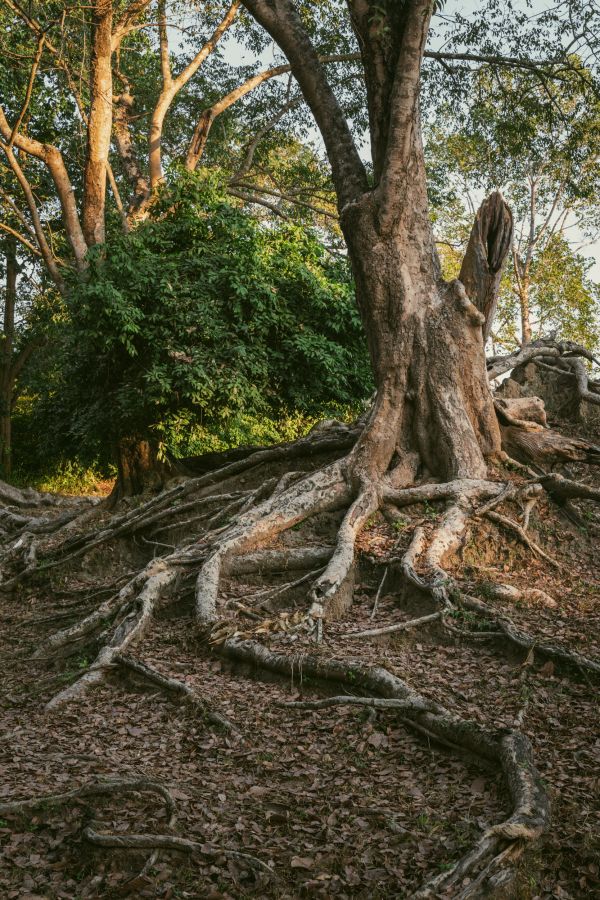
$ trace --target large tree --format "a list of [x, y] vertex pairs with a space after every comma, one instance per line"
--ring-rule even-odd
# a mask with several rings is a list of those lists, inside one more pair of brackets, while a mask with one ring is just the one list
[[[544, 428], [543, 408], [527, 400], [515, 410], [494, 402], [488, 382], [483, 340], [492, 324], [502, 266], [512, 241], [512, 217], [500, 193], [491, 194], [477, 213], [458, 279], [448, 283], [442, 278], [431, 225], [420, 123], [421, 68], [425, 53], [451, 63], [536, 67], [529, 59], [501, 56], [484, 46], [477, 52], [426, 50], [434, 4], [429, 0], [354, 0], [332, 6], [355, 31], [368, 112], [372, 165], [366, 166], [322, 58], [311, 13], [315, 5], [287, 0], [245, 0], [244, 5], [280, 48], [320, 131], [330, 164], [340, 222], [352, 265], [377, 393], [371, 409], [352, 426], [329, 421], [298, 442], [212, 461], [201, 474], [103, 522], [101, 532], [77, 519], [47, 541], [34, 536], [55, 524], [37, 519], [9, 523], [21, 535], [5, 556], [5, 591], [25, 584], [32, 573], [56, 569], [129, 535], [149, 533], [153, 552], [166, 544], [155, 535], [177, 528], [185, 540], [124, 578], [124, 586], [78, 622], [48, 637], [37, 658], [67, 652], [103, 629], [100, 650], [88, 670], [48, 702], [50, 710], [77, 698], [122, 667], [198, 703], [193, 688], [123, 655], [150, 624], [161, 603], [180, 596], [178, 585], [195, 578], [195, 615], [200, 632], [227, 655], [287, 675], [298, 673], [328, 679], [376, 696], [325, 698], [318, 706], [350, 702], [393, 708], [419, 733], [496, 765], [503, 772], [512, 804], [508, 819], [486, 830], [474, 847], [455, 865], [433, 878], [417, 896], [434, 897], [453, 889], [458, 896], [477, 896], [504, 881], [506, 864], [549, 826], [548, 792], [533, 763], [531, 745], [520, 729], [488, 728], [422, 696], [388, 669], [345, 659], [332, 660], [327, 652], [274, 652], [261, 642], [274, 623], [260, 620], [250, 631], [235, 618], [221, 588], [235, 574], [309, 569], [308, 574], [284, 587], [284, 591], [311, 581], [307, 615], [298, 610], [296, 640], [309, 633], [320, 643], [328, 622], [351, 596], [356, 537], [379, 507], [409, 507], [422, 502], [447, 504], [429, 528], [417, 525], [404, 546], [398, 570], [407, 586], [430, 604], [430, 614], [387, 628], [352, 634], [363, 638], [469, 614], [533, 658], [537, 652], [558, 665], [575, 665], [591, 675], [600, 672], [600, 663], [523, 631], [491, 604], [473, 596], [469, 580], [449, 573], [450, 558], [482, 516], [512, 531], [551, 566], [553, 560], [498, 506], [512, 499], [531, 506], [545, 489], [564, 504], [575, 498], [599, 499], [598, 490], [546, 472], [521, 480], [495, 464], [503, 461], [501, 442], [523, 433], [522, 449], [534, 446], [557, 459], [555, 437]], [[110, 847], [183, 847], [158, 835], [101, 835], [88, 828], [88, 839]], [[549, 344], [527, 348], [509, 360], [492, 361], [493, 376], [536, 354], [554, 358], [578, 348]], [[599, 450], [573, 438], [562, 451], [575, 459], [600, 460]], [[511, 33], [520, 39], [525, 25], [512, 7], [493, 1], [485, 6], [495, 27], [499, 7], [515, 18]], [[487, 584], [485, 597], [520, 599], [531, 592]], [[255, 621], [275, 596], [260, 593], [248, 616]], [[321, 517], [313, 534], [286, 533], [324, 513], [341, 515]], [[564, 65], [563, 43], [557, 37], [548, 69]], [[164, 23], [160, 21], [163, 81], [169, 84]], [[34, 809], [35, 801], [2, 806], [0, 813]], [[335, 528], [335, 546], [323, 546], [321, 527]], [[472, 42], [487, 34], [474, 12]]]

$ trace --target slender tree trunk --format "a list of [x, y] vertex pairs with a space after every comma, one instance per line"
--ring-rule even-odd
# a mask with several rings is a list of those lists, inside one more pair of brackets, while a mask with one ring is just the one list
[[519, 293], [521, 316], [521, 343], [523, 347], [530, 343], [532, 338], [531, 317], [529, 295], [529, 284], [528, 280], [523, 280]]
[[17, 274], [17, 263], [16, 240], [10, 235], [5, 242], [6, 268], [6, 282], [4, 310], [2, 352], [0, 360], [0, 461], [4, 477], [10, 477], [12, 468], [11, 451], [11, 433], [12, 399], [14, 382], [13, 367], [14, 332]]
[[92, 51], [90, 69], [90, 90], [91, 102], [88, 122], [86, 158], [84, 176], [83, 231], [88, 247], [105, 242], [105, 210], [107, 167], [112, 127], [112, 69], [111, 65], [113, 0], [95, 0], [92, 6]]

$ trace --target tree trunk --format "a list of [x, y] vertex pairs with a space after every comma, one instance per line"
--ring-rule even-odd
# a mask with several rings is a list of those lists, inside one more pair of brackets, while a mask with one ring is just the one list
[[11, 432], [12, 398], [14, 382], [13, 365], [14, 332], [17, 274], [16, 239], [10, 235], [5, 242], [6, 270], [6, 284], [4, 305], [2, 350], [0, 358], [0, 462], [4, 477], [9, 477], [11, 473]]
[[529, 286], [528, 281], [524, 281], [519, 291], [519, 295], [521, 314], [521, 344], [523, 347], [529, 344], [532, 338], [532, 334], [530, 310], [529, 295]]
[[157, 444], [146, 438], [138, 435], [120, 439], [115, 448], [117, 467], [117, 480], [111, 496], [111, 502], [116, 502], [124, 497], [136, 496], [146, 491], [156, 491], [162, 488], [169, 476], [173, 476], [173, 468], [170, 463], [159, 460]]
[[[357, 298], [366, 332], [378, 396], [368, 425], [354, 452], [354, 474], [360, 482], [375, 481], [391, 468], [395, 484], [408, 484], [418, 475], [432, 474], [444, 478], [485, 477], [486, 459], [500, 452], [500, 436], [487, 377], [482, 330], [486, 317], [467, 296], [461, 281], [445, 282], [442, 278], [428, 214], [424, 164], [419, 132], [415, 129], [405, 189], [399, 205], [399, 214], [390, 227], [382, 227], [377, 192], [370, 192], [344, 210], [341, 219], [356, 282]], [[493, 232], [484, 234], [484, 247], [493, 244]], [[479, 292], [472, 287], [473, 301]]]
[[91, 99], [87, 133], [87, 145], [84, 178], [83, 230], [88, 247], [105, 242], [105, 207], [107, 167], [112, 128], [112, 69], [111, 65], [112, 45], [112, 0], [95, 0], [92, 6], [92, 50], [90, 66], [90, 95]]

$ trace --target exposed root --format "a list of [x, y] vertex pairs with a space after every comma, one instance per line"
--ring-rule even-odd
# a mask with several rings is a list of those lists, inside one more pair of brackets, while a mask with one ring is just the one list
[[[319, 656], [290, 656], [272, 652], [262, 644], [252, 641], [228, 640], [222, 650], [227, 656], [286, 675], [301, 674], [341, 683], [351, 683], [353, 688], [358, 688], [388, 699], [395, 699], [401, 703], [402, 720], [410, 727], [425, 731], [443, 744], [455, 746], [500, 767], [504, 775], [513, 805], [513, 812], [507, 820], [489, 829], [480, 842], [451, 869], [427, 884], [416, 896], [432, 897], [471, 876], [475, 869], [486, 863], [490, 875], [506, 862], [506, 855], [499, 852], [509, 843], [528, 843], [536, 840], [548, 828], [550, 817], [549, 801], [532, 759], [531, 747], [527, 738], [519, 732], [490, 732], [477, 723], [461, 719], [438, 704], [421, 696], [400, 679], [382, 667], [367, 667], [357, 662], [332, 660]], [[325, 705], [354, 702], [357, 698], [341, 697], [329, 698]]]
[[208, 721], [238, 736], [241, 734], [226, 717], [212, 709], [202, 698], [198, 696], [192, 688], [184, 682], [164, 675], [146, 664], [122, 654], [116, 654], [113, 658], [113, 662], [158, 686], [167, 692], [183, 696], [192, 707], [199, 709]]
[[[149, 779], [139, 778], [137, 779], [118, 779], [103, 781], [93, 781], [69, 792], [0, 803], [0, 816], [24, 816], [42, 809], [59, 807], [98, 796], [113, 797], [128, 793], [156, 793], [164, 799], [167, 816], [166, 827], [171, 830], [176, 822], [176, 806], [173, 796], [164, 785]], [[212, 847], [171, 834], [110, 834], [98, 832], [88, 824], [83, 830], [83, 835], [90, 843], [104, 848], [134, 850], [167, 850], [216, 856], [221, 855], [227, 858], [243, 861], [253, 868], [267, 873], [271, 877], [276, 877], [272, 869], [258, 858], [246, 853], [219, 847]], [[153, 853], [151, 860], [157, 859]]]
[[324, 572], [315, 583], [310, 593], [311, 605], [308, 616], [317, 623], [317, 641], [321, 639], [323, 618], [327, 616], [328, 609], [351, 570], [353, 565], [356, 537], [371, 515], [378, 510], [380, 503], [379, 493], [375, 487], [371, 487], [360, 494], [350, 507], [340, 527], [335, 550]]
[[388, 626], [356, 632], [350, 632], [344, 636], [348, 638], [363, 638], [381, 636], [420, 627], [442, 618], [443, 613], [440, 611], [434, 613], [407, 621]]
[[441, 483], [427, 483], [400, 490], [390, 488], [384, 490], [384, 497], [385, 501], [399, 507], [430, 501], [447, 500], [464, 498], [475, 499], [495, 498], [502, 494], [506, 486], [502, 483], [476, 479], [458, 479], [454, 481]]
[[560, 564], [541, 549], [526, 533], [523, 527], [509, 518], [496, 512], [488, 511], [486, 514], [489, 519], [496, 523], [501, 525], [515, 533], [521, 541], [524, 544], [536, 555], [546, 560], [549, 564], [558, 569], [561, 568]]
[[127, 834], [127, 835], [100, 833], [88, 826], [83, 831], [84, 837], [91, 843], [104, 848], [127, 850], [167, 850], [181, 852], [189, 854], [196, 853], [212, 857], [223, 856], [227, 858], [244, 862], [254, 869], [268, 874], [270, 878], [277, 878], [276, 873], [265, 863], [256, 857], [244, 852], [236, 851], [221, 847], [214, 847], [179, 836], [160, 834]]
[[[300, 710], [329, 708], [337, 706], [349, 705], [388, 710], [399, 710], [405, 712], [423, 712], [427, 707], [413, 699], [403, 700], [394, 698], [366, 697], [347, 695], [340, 695], [312, 701], [296, 701], [280, 702], [274, 705], [283, 708], [291, 708]], [[435, 709], [432, 703], [429, 708]]]
[[517, 647], [528, 651], [532, 650], [541, 657], [552, 660], [560, 664], [566, 664], [580, 670], [600, 675], [600, 663], [573, 651], [567, 650], [544, 640], [532, 636], [526, 632], [517, 628], [511, 620], [505, 615], [498, 615], [495, 610], [483, 601], [464, 594], [461, 598], [461, 604], [464, 608], [477, 613], [490, 620], [507, 639]]
[[1, 480], [0, 482], [0, 502], [8, 506], [16, 506], [22, 508], [32, 508], [44, 505], [56, 506], [65, 505], [69, 503], [67, 499], [48, 493], [41, 493], [31, 488], [22, 490]]
[[132, 642], [141, 636], [149, 624], [160, 598], [177, 576], [179, 570], [175, 564], [168, 565], [165, 560], [153, 560], [144, 571], [144, 585], [135, 600], [134, 607], [115, 628], [107, 643], [103, 646], [95, 660], [83, 676], [52, 698], [46, 705], [46, 710], [52, 710], [65, 703], [80, 697], [89, 689], [100, 684], [115, 663], [115, 657], [123, 653]]
[[146, 778], [128, 779], [95, 780], [73, 790], [57, 794], [45, 795], [19, 800], [0, 803], [0, 816], [23, 815], [35, 812], [39, 809], [60, 807], [75, 801], [83, 800], [95, 796], [116, 796], [126, 793], [150, 792], [158, 794], [164, 799], [167, 816], [167, 823], [170, 828], [175, 823], [176, 815], [176, 808], [174, 799], [166, 787], [160, 783]]
[[258, 573], [282, 573], [301, 570], [314, 569], [327, 563], [333, 554], [334, 548], [326, 546], [308, 546], [301, 548], [290, 548], [283, 550], [263, 550], [237, 557], [232, 560], [229, 568], [230, 574], [236, 575]]
[[389, 571], [389, 567], [390, 566], [386, 567], [382, 578], [379, 585], [375, 598], [372, 610], [370, 615], [370, 619], [374, 618], [376, 614], [380, 597], [382, 593], [384, 585], [388, 575]]
[[548, 474], [539, 478], [540, 482], [546, 491], [552, 496], [560, 500], [585, 499], [595, 500], [600, 502], [600, 489], [591, 487], [580, 482], [568, 479], [559, 474]]
[[[119, 667], [188, 702], [211, 722], [239, 735], [232, 723], [213, 709], [184, 681], [165, 675], [128, 654], [180, 577], [195, 578], [196, 617], [201, 626], [215, 625], [210, 642], [227, 656], [286, 675], [308, 675], [363, 692], [362, 696], [337, 695], [316, 700], [303, 699], [281, 705], [302, 711], [348, 705], [396, 713], [407, 727], [446, 747], [502, 769], [513, 805], [509, 819], [491, 828], [455, 866], [432, 879], [415, 896], [433, 898], [445, 893], [460, 897], [477, 897], [508, 878], [514, 859], [549, 826], [549, 803], [534, 765], [528, 740], [518, 731], [496, 731], [460, 717], [417, 692], [385, 668], [326, 658], [322, 646], [316, 655], [284, 655], [243, 636], [315, 627], [317, 642], [322, 634], [323, 620], [334, 611], [333, 604], [353, 576], [356, 541], [361, 530], [383, 503], [402, 508], [425, 502], [448, 502], [437, 522], [418, 525], [400, 562], [405, 579], [433, 600], [433, 611], [406, 621], [346, 634], [348, 638], [373, 638], [441, 622], [452, 631], [451, 616], [469, 609], [492, 624], [482, 636], [505, 639], [521, 649], [599, 675], [600, 663], [531, 636], [491, 606], [466, 593], [449, 571], [448, 560], [462, 548], [470, 522], [484, 516], [515, 533], [537, 556], [559, 567], [526, 533], [530, 511], [543, 489], [559, 500], [600, 499], [599, 491], [555, 475], [544, 475], [517, 485], [474, 478], [397, 489], [389, 477], [355, 490], [346, 460], [334, 462], [312, 473], [290, 473], [263, 481], [255, 491], [237, 490], [227, 480], [269, 459], [286, 459], [298, 452], [297, 444], [248, 455], [216, 470], [179, 484], [138, 508], [114, 517], [100, 533], [73, 534], [69, 526], [68, 536], [37, 564], [34, 531], [23, 531], [8, 563], [22, 561], [26, 568], [12, 580], [68, 562], [115, 538], [147, 532], [142, 538], [164, 547], [153, 538], [175, 528], [184, 531], [201, 522], [202, 537], [191, 537], [187, 545], [151, 562], [77, 624], [69, 626], [48, 639], [35, 656], [58, 655], [110, 625], [108, 637], [87, 673], [48, 702], [48, 710], [79, 697]], [[239, 631], [239, 619], [224, 620], [218, 605], [222, 579], [227, 576], [297, 572], [299, 576], [245, 598], [246, 603], [230, 600], [247, 618], [258, 619], [250, 605], [267, 610], [276, 598], [312, 580], [309, 610], [281, 614], [280, 619], [252, 622], [250, 631]], [[88, 841], [103, 848], [221, 854], [274, 876], [268, 865], [251, 855], [205, 845], [173, 834], [109, 834], [89, 826], [83, 832]], [[287, 529], [321, 512], [346, 509], [335, 545], [269, 549], [267, 544]], [[554, 600], [536, 589], [520, 591], [507, 585], [493, 585], [490, 591], [501, 600], [515, 600], [515, 591], [552, 606]], [[522, 526], [495, 509], [508, 500], [525, 501]], [[57, 804], [93, 794], [93, 785], [54, 798]], [[306, 452], [324, 452], [325, 439], [312, 437], [303, 445]], [[386, 567], [370, 618], [374, 617], [388, 571]], [[47, 799], [20, 802], [25, 813]], [[465, 631], [460, 636], [475, 640], [483, 634]], [[109, 783], [116, 785], [146, 784], [141, 781]], [[336, 441], [349, 441], [350, 430]]]
[[50, 636], [34, 655], [38, 657], [45, 657], [82, 640], [102, 626], [120, 611], [125, 608], [127, 604], [135, 595], [136, 590], [143, 584], [144, 578], [143, 573], [134, 577], [117, 593], [107, 599], [89, 615], [77, 623]]
[[216, 620], [217, 601], [221, 577], [228, 573], [233, 559], [248, 550], [253, 550], [262, 543], [310, 516], [317, 513], [338, 508], [348, 501], [350, 490], [344, 477], [342, 464], [335, 463], [313, 474], [309, 475], [290, 487], [282, 494], [268, 499], [254, 509], [239, 517], [220, 539], [201, 569], [198, 576], [196, 592], [196, 612], [199, 622], [204, 625], [211, 624]]

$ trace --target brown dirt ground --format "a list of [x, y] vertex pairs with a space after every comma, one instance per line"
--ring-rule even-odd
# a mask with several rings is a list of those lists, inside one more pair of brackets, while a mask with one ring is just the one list
[[[300, 669], [292, 681], [264, 675], [222, 660], [194, 628], [189, 590], [183, 586], [177, 605], [166, 608], [133, 654], [166, 674], [186, 681], [242, 731], [244, 742], [208, 725], [201, 716], [147, 684], [118, 678], [51, 715], [42, 704], [85, 670], [95, 651], [93, 644], [60, 661], [31, 659], [42, 638], [85, 615], [100, 599], [89, 594], [133, 567], [149, 548], [114, 543], [73, 569], [54, 574], [52, 586], [40, 580], [10, 597], [0, 594], [0, 801], [67, 790], [98, 776], [127, 777], [143, 775], [167, 784], [178, 803], [177, 833], [202, 843], [202, 851], [192, 858], [166, 851], [142, 878], [145, 855], [91, 848], [82, 837], [82, 825], [94, 820], [99, 830], [121, 833], [164, 832], [165, 811], [151, 794], [38, 811], [33, 818], [0, 820], [0, 898], [184, 897], [189, 898], [297, 897], [382, 898], [410, 897], [421, 883], [462, 855], [485, 827], [508, 813], [507, 796], [497, 773], [427, 742], [404, 726], [395, 713], [337, 708], [306, 712], [276, 707], [277, 700], [326, 695], [333, 687], [305, 680]], [[597, 685], [577, 671], [558, 670], [549, 662], [525, 660], [502, 643], [448, 634], [437, 623], [419, 632], [367, 640], [350, 640], [347, 633], [428, 612], [427, 601], [405, 593], [391, 572], [374, 620], [369, 619], [375, 593], [384, 571], [386, 555], [405, 547], [416, 522], [434, 523], [440, 507], [406, 510], [406, 523], [393, 528], [378, 515], [362, 536], [353, 608], [328, 627], [318, 650], [304, 633], [267, 635], [271, 647], [361, 660], [388, 667], [417, 690], [462, 715], [493, 727], [511, 726], [525, 704], [524, 724], [553, 804], [553, 827], [522, 861], [514, 896], [521, 898], [574, 898], [600, 895], [600, 738]], [[532, 514], [531, 533], [562, 565], [559, 573], [490, 525], [477, 527], [463, 550], [462, 578], [484, 597], [486, 580], [541, 588], [556, 600], [556, 607], [492, 602], [523, 628], [600, 659], [600, 589], [596, 539], [590, 530], [577, 529], [544, 500]], [[336, 517], [326, 516], [284, 536], [282, 544], [333, 541]], [[258, 875], [245, 864], [225, 858], [220, 847], [246, 852], [271, 865], [276, 876]], [[261, 586], [256, 576], [225, 583], [224, 597], [246, 599]], [[285, 601], [303, 609], [302, 588]], [[467, 617], [456, 624], [467, 631], [478, 627]], [[255, 472], [244, 484], [259, 483], [265, 472]]]

